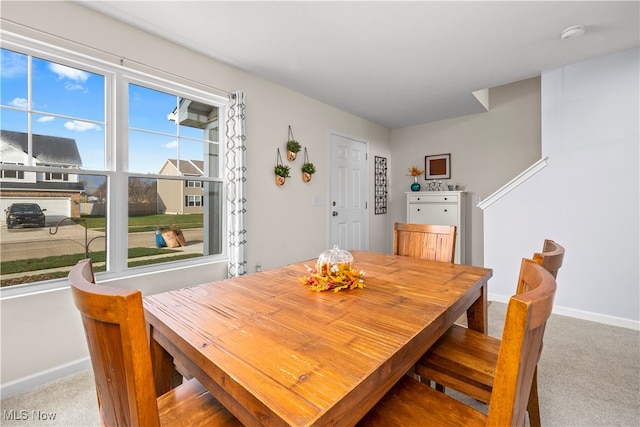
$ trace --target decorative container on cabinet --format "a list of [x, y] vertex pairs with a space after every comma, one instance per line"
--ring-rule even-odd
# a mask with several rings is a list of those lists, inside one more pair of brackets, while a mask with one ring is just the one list
[[466, 193], [459, 191], [433, 191], [429, 192], [407, 192], [407, 223], [442, 225], [456, 225], [456, 233], [455, 263], [465, 264], [465, 199]]
[[418, 182], [418, 177], [416, 176], [414, 176], [414, 183], [411, 184], [411, 190], [415, 192], [420, 191], [421, 187], [419, 183]]

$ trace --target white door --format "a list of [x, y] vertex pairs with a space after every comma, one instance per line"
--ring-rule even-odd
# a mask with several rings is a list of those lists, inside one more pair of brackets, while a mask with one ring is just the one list
[[368, 163], [367, 142], [335, 134], [330, 134], [330, 159], [331, 163], [330, 184], [330, 248], [337, 244], [341, 249], [350, 250], [368, 250], [369, 246], [368, 211]]

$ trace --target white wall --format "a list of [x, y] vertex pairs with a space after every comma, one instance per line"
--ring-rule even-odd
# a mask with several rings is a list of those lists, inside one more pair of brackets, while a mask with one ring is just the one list
[[[540, 107], [540, 78], [538, 77], [494, 88], [489, 89], [489, 112], [392, 130], [391, 139], [393, 154], [391, 162], [390, 188], [392, 221], [406, 222], [406, 194], [413, 179], [406, 175], [408, 167], [415, 165], [424, 169], [425, 155], [451, 153], [451, 179], [444, 182], [450, 184], [460, 183], [468, 193], [466, 210], [467, 228], [465, 232], [466, 240], [466, 263], [479, 266], [484, 266], [483, 227], [482, 211], [476, 207], [478, 197], [485, 198], [540, 158], [541, 148]], [[424, 175], [419, 182], [424, 185]]]
[[564, 264], [558, 275], [558, 289], [555, 302], [555, 312], [638, 329], [640, 309], [639, 157], [640, 132], [639, 50], [634, 49], [589, 60], [544, 73], [542, 77], [542, 139], [543, 155], [548, 157], [549, 165], [526, 182], [485, 210], [485, 264], [495, 269], [490, 284], [490, 296], [504, 300], [514, 292], [520, 258], [540, 249], [544, 238], [551, 238], [566, 247]]
[[[313, 196], [321, 196], [328, 201], [328, 133], [334, 131], [369, 141], [370, 158], [376, 155], [390, 158], [389, 130], [357, 117], [150, 35], [113, 20], [72, 2], [11, 2], [2, 2], [2, 29], [64, 47], [118, 64], [125, 57], [125, 65], [145, 71], [136, 61], [167, 73], [166, 77], [189, 84], [200, 84], [224, 89], [228, 91], [241, 90], [246, 93], [247, 173], [247, 217], [248, 265], [251, 272], [258, 263], [265, 269], [319, 256], [326, 247], [328, 239], [328, 206], [312, 206]], [[3, 396], [86, 365], [87, 353], [78, 313], [72, 305], [69, 289], [62, 289], [40, 294], [1, 300], [1, 379]], [[204, 265], [109, 283], [114, 286], [140, 288], [147, 294], [222, 278], [227, 273], [223, 265]], [[310, 183], [303, 183], [298, 169], [302, 164], [302, 157], [294, 163], [292, 176], [282, 188], [275, 185], [273, 169], [276, 162], [276, 148], [284, 149], [290, 124], [296, 138], [306, 147], [317, 171]], [[370, 209], [370, 249], [383, 251], [389, 238], [385, 230], [390, 229], [389, 215], [374, 215]], [[369, 205], [373, 207], [373, 161], [371, 161], [371, 183]]]

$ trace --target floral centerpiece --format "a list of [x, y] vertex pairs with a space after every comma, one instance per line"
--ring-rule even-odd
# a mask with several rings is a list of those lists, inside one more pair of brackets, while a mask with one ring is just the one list
[[329, 269], [324, 268], [320, 271], [307, 266], [310, 276], [298, 278], [302, 283], [309, 286], [309, 289], [318, 292], [329, 290], [336, 292], [345, 289], [365, 288], [363, 277], [365, 272], [357, 270], [350, 266], [345, 264], [335, 264]]
[[424, 171], [415, 166], [411, 166], [413, 167], [408, 168], [408, 176], [411, 176], [416, 177], [421, 175], [425, 172]]
[[411, 166], [413, 167], [408, 168], [408, 173], [407, 175], [411, 176], [414, 178], [414, 182], [412, 183], [410, 187], [412, 191], [418, 191], [422, 188], [418, 182], [418, 176], [423, 175], [424, 171], [415, 166]]
[[363, 288], [365, 286], [363, 278], [365, 272], [354, 269], [352, 264], [353, 260], [353, 256], [347, 251], [341, 250], [335, 245], [334, 248], [323, 252], [319, 257], [315, 269], [307, 266], [309, 276], [299, 278], [300, 282], [310, 287], [309, 289], [317, 292], [329, 290], [336, 292], [345, 289]]

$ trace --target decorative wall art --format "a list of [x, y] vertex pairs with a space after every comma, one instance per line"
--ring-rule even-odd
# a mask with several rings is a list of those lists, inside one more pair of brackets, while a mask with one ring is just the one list
[[387, 158], [375, 156], [375, 214], [386, 214], [387, 210]]
[[425, 180], [450, 179], [451, 177], [451, 164], [450, 166], [451, 154], [441, 154], [439, 155], [433, 155], [425, 156]]

